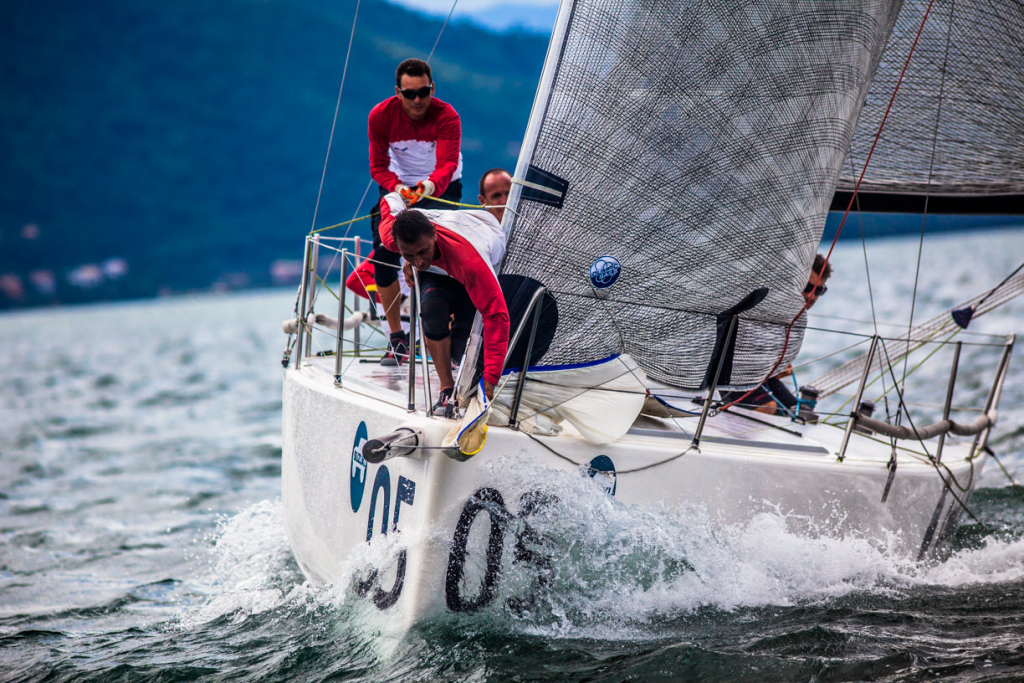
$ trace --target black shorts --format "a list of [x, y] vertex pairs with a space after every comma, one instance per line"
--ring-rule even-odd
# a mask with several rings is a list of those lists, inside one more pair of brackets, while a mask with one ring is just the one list
[[427, 339], [439, 341], [451, 336], [452, 341], [451, 354], [453, 361], [458, 361], [464, 353], [473, 322], [476, 310], [464, 286], [451, 277], [429, 272], [420, 272], [419, 277], [421, 292], [421, 316], [424, 335]]
[[[383, 247], [379, 234], [380, 214], [380, 201], [389, 192], [382, 186], [378, 186], [379, 192], [378, 204], [370, 214], [371, 227], [374, 251], [372, 257], [374, 264], [374, 280], [378, 288], [390, 286], [397, 281], [399, 269], [400, 255]], [[440, 198], [456, 202], [461, 201], [462, 193], [462, 185], [461, 180], [453, 180]], [[449, 209], [454, 210], [459, 207], [438, 201], [432, 198], [426, 198], [416, 203], [415, 208], [428, 209]]]

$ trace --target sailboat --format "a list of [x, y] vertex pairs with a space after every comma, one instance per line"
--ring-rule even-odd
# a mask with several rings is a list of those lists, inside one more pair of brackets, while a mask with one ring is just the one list
[[[365, 249], [361, 242], [311, 235], [284, 366], [282, 495], [288, 538], [302, 572], [316, 584], [345, 581], [399, 629], [439, 614], [508, 607], [502, 577], [511, 562], [545, 563], [522, 521], [559, 501], [541, 483], [558, 471], [593, 480], [593, 494], [629, 506], [702, 506], [719, 525], [742, 523], [767, 510], [782, 515], [802, 533], [878, 540], [894, 552], [924, 559], [957, 527], [982, 469], [1015, 338], [992, 345], [995, 370], [983, 398], [968, 416], [951, 413], [962, 342], [948, 316], [890, 339], [866, 330], [849, 364], [828, 375], [827, 392], [805, 392], [794, 415], [764, 415], [722, 398], [725, 392], [748, 392], [797, 359], [807, 322], [803, 291], [833, 198], [863, 188], [878, 196], [1005, 197], [1024, 192], [1020, 93], [999, 90], [1021, 74], [1020, 40], [1024, 8], [1007, 2], [995, 23], [984, 2], [937, 3], [923, 22], [929, 3], [863, 0], [684, 3], [564, 0], [559, 9], [503, 222], [509, 245], [500, 274], [520, 282], [512, 348], [498, 393], [487, 407], [474, 398], [473, 342], [460, 369], [457, 393], [469, 408], [461, 423], [430, 415], [432, 373], [425, 358], [398, 368], [383, 368], [364, 350], [358, 327], [346, 335], [344, 280]], [[903, 406], [905, 397], [896, 359], [920, 350], [945, 358], [950, 376], [946, 394], [926, 397], [944, 408], [927, 423]], [[336, 320], [314, 309], [318, 292], [329, 291], [324, 252], [340, 263]], [[891, 99], [913, 41], [923, 57], [922, 82], [902, 84], [908, 100]], [[998, 77], [971, 61], [997, 43], [1018, 50]], [[897, 143], [867, 163], [886, 114], [902, 120]], [[1000, 296], [1024, 286], [1019, 277], [962, 303], [979, 316]], [[512, 485], [494, 474], [499, 467], [515, 467], [538, 485]], [[897, 409], [872, 417], [870, 396], [889, 395]], [[854, 391], [827, 414], [814, 404], [845, 389]], [[976, 112], [957, 95], [969, 91], [990, 110]]]

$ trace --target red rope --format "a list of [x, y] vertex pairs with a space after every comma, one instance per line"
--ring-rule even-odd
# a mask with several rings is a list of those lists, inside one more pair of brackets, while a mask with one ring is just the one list
[[[841, 220], [826, 256], [824, 263], [820, 272], [824, 272], [829, 264], [832, 253], [855, 201], [860, 187], [904, 77], [932, 7], [934, 0], [930, 0], [889, 101], [851, 196], [847, 207]], [[804, 305], [787, 326], [783, 349], [777, 361], [762, 383], [775, 375], [788, 349], [792, 326], [807, 309], [810, 302], [806, 299]], [[747, 392], [737, 399], [723, 406], [720, 410], [724, 410], [744, 400], [759, 387], [755, 387]]]

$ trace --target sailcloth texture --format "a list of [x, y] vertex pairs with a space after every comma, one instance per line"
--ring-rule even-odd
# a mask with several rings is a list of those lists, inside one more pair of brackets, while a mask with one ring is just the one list
[[[756, 387], [774, 367], [790, 362], [800, 348], [804, 323], [802, 294], [859, 113], [900, 3], [854, 0], [671, 3], [629, 0], [582, 0], [562, 2], [523, 146], [504, 223], [510, 239], [502, 272], [529, 276], [546, 285], [558, 304], [559, 322], [543, 364], [576, 365], [627, 353], [652, 380], [689, 390], [706, 387], [719, 358], [724, 361], [719, 386]], [[734, 344], [725, 343], [732, 315], [740, 316]]]
[[[884, 133], [865, 172], [860, 191], [969, 197], [1024, 193], [1024, 1], [1016, 0], [906, 0], [870, 90], [838, 188], [847, 191], [854, 189], [915, 39], [914, 52], [885, 123]], [[922, 27], [922, 20], [929, 3], [932, 7]]]

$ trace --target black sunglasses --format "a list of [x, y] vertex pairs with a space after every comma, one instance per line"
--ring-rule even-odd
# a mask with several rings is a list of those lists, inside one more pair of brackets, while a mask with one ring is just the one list
[[804, 294], [811, 294], [813, 291], [817, 297], [824, 294], [827, 292], [827, 285], [818, 285], [816, 286], [808, 282], [803, 291]]
[[401, 89], [399, 92], [401, 93], [402, 97], [408, 100], [413, 100], [417, 98], [425, 99], [431, 95], [432, 86], [425, 86], [418, 89]]

